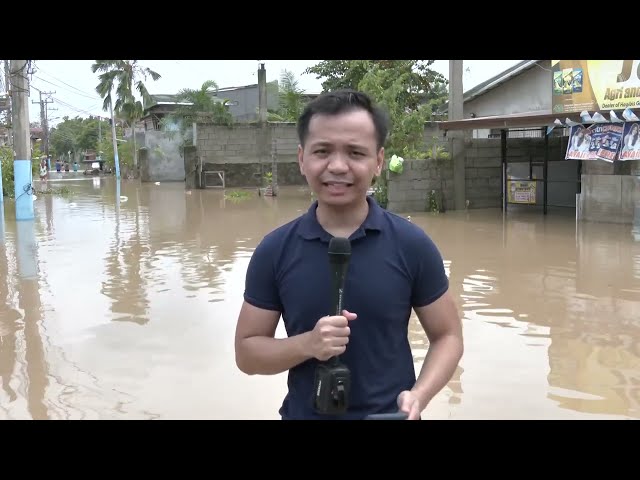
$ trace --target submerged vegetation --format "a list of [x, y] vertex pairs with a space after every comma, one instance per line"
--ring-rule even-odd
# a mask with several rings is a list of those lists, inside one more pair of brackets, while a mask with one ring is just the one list
[[43, 195], [48, 194], [62, 196], [69, 196], [73, 194], [73, 190], [66, 186], [63, 186], [58, 188], [48, 187], [42, 190], [35, 188], [32, 189], [36, 195]]
[[233, 190], [225, 192], [224, 196], [225, 200], [228, 200], [234, 202], [238, 202], [249, 199], [253, 196], [252, 192], [245, 190]]

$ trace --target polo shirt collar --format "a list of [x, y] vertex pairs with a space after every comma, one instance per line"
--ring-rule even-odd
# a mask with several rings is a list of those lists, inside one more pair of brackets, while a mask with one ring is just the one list
[[[328, 242], [332, 237], [319, 223], [317, 219], [316, 212], [318, 204], [316, 199], [302, 218], [298, 230], [298, 234], [307, 240], [320, 239]], [[366, 199], [369, 206], [369, 211], [364, 221], [358, 229], [352, 234], [351, 239], [353, 240], [360, 237], [365, 236], [367, 231], [380, 231], [383, 225], [384, 211], [371, 196], [367, 196]]]

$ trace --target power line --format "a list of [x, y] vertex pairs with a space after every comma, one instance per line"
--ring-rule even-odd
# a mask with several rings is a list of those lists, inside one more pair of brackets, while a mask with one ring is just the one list
[[69, 84], [49, 73], [40, 67], [38, 69], [47, 75], [76, 90], [79, 92], [89, 95], [95, 95], [91, 98], [95, 98], [98, 97], [94, 94], [88, 94], [88, 92], [81, 90], [74, 86]]
[[[52, 94], [57, 92], [44, 92], [39, 90], [40, 100], [38, 101], [32, 101], [32, 103], [39, 103], [41, 110], [41, 126], [43, 130], [44, 136], [45, 156], [48, 157], [49, 155], [49, 139], [48, 116], [48, 109], [47, 104], [53, 103]], [[43, 95], [49, 97], [43, 99]], [[50, 109], [53, 110], [58, 110], [56, 109]]]
[[97, 117], [100, 115], [97, 115], [88, 111], [72, 105], [67, 102], [63, 101], [58, 98], [54, 97], [54, 100], [57, 102], [61, 105], [66, 107], [79, 113], [83, 113], [92, 116]]
[[92, 99], [93, 100], [97, 100], [100, 98], [96, 95], [91, 96], [83, 93], [81, 93], [75, 92], [69, 89], [55, 83], [42, 78], [37, 75], [32, 75], [39, 80], [60, 88], [69, 92], [75, 95], [83, 96], [83, 97]]

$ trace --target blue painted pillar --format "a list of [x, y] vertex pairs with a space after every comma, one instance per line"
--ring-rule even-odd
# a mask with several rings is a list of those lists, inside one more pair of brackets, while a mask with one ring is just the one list
[[[35, 227], [34, 222], [16, 222], [16, 240], [17, 260], [18, 272], [21, 279], [35, 279], [38, 277], [37, 264], [37, 249], [35, 235]], [[27, 197], [31, 200], [31, 194]]]
[[121, 192], [121, 180], [118, 176], [116, 179], [116, 192], [115, 199], [116, 203], [115, 207], [115, 211], [118, 218], [119, 219], [120, 208], [121, 200], [120, 202]]
[[31, 160], [21, 160], [15, 159], [14, 164], [15, 201], [16, 205], [16, 221], [34, 219], [34, 212], [33, 199], [31, 190], [32, 180], [32, 167]]
[[4, 192], [3, 194], [2, 175], [2, 166], [0, 162], [0, 206], [4, 205], [3, 204]]
[[120, 172], [119, 157], [117, 150], [116, 149], [114, 156], [115, 160], [115, 164], [116, 178], [119, 179], [121, 178]]

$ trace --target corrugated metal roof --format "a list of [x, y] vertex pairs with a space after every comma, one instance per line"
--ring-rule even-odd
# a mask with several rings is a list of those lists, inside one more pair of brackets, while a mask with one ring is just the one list
[[[559, 115], [548, 110], [531, 112], [483, 117], [437, 122], [439, 130], [457, 130], [480, 129], [500, 129], [532, 127], [544, 127], [552, 124]], [[577, 112], [563, 113], [561, 120], [568, 118], [573, 121], [580, 122], [580, 114]]]

